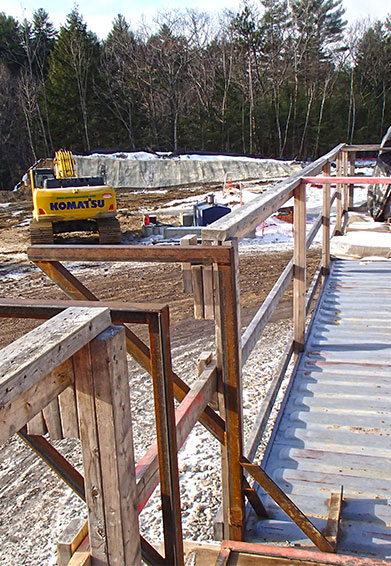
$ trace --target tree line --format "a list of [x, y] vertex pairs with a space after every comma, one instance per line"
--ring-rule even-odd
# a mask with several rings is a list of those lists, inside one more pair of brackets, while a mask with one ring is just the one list
[[77, 8], [72, 10], [57, 32], [45, 11], [39, 8], [29, 20], [20, 21], [0, 12], [0, 189], [10, 189], [35, 159], [52, 155], [55, 149], [66, 148], [80, 153], [94, 150], [150, 148], [167, 151], [207, 151], [305, 159], [315, 158], [337, 143], [377, 143], [390, 123], [391, 99], [391, 16], [382, 21], [363, 21], [347, 26], [341, 0], [260, 0], [258, 5], [247, 5], [236, 14], [224, 10], [217, 19], [196, 10], [159, 14], [152, 28], [141, 24], [135, 30], [121, 14], [116, 17], [105, 40], [101, 41], [87, 26]]

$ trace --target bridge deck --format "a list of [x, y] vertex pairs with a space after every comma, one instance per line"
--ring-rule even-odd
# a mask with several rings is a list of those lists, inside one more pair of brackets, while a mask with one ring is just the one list
[[[327, 520], [329, 496], [343, 485], [344, 491], [344, 504], [341, 516], [341, 536], [337, 552], [391, 558], [391, 324], [391, 262], [383, 261], [375, 262], [333, 261], [330, 275], [320, 297], [311, 325], [305, 350], [296, 369], [268, 446], [262, 466], [317, 527], [324, 529]], [[256, 520], [252, 514], [248, 517], [247, 540], [254, 542], [273, 542], [280, 544], [312, 546], [312, 544], [260, 488], [260, 493], [269, 513], [268, 520]]]

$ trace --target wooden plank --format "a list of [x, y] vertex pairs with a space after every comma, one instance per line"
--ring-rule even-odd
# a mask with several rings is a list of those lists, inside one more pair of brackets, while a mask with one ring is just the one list
[[91, 555], [93, 559], [104, 564], [107, 560], [107, 542], [103, 495], [102, 478], [100, 464], [100, 450], [97, 433], [97, 422], [95, 408], [95, 396], [92, 371], [91, 346], [88, 344], [75, 354], [75, 364], [78, 370], [75, 376], [75, 388], [77, 401], [79, 425], [85, 481], [85, 494], [88, 511], [88, 526], [91, 549]]
[[[90, 547], [89, 541], [89, 537], [86, 537], [79, 546], [76, 550], [68, 564], [68, 566], [92, 566]], [[94, 562], [94, 566], [96, 564], [100, 566], [104, 566], [104, 561], [98, 562], [100, 563]]]
[[[330, 209], [331, 205], [330, 198], [330, 184], [328, 183], [323, 186], [323, 197], [322, 220], [322, 267], [324, 278], [329, 271], [330, 267]], [[330, 176], [330, 165], [328, 162], [323, 169], [323, 174], [326, 176]]]
[[162, 510], [165, 557], [168, 563], [177, 566], [184, 564], [179, 485], [179, 478], [177, 452], [177, 437], [175, 423], [175, 416], [173, 386], [171, 366], [171, 358], [169, 324], [169, 315], [168, 310], [155, 316], [149, 315], [149, 330], [154, 397], [157, 442]]
[[340, 144], [323, 156], [305, 168], [288, 179], [274, 186], [271, 194], [267, 192], [259, 197], [241, 207], [237, 208], [229, 214], [210, 225], [202, 229], [202, 240], [209, 240], [226, 241], [232, 237], [243, 238], [264, 220], [284, 204], [293, 194], [294, 189], [301, 183], [301, 178], [307, 175], [316, 174], [320, 172], [325, 163], [334, 160], [336, 156], [346, 144]]
[[147, 262], [170, 263], [175, 262], [208, 265], [214, 263], [227, 264], [229, 257], [224, 248], [217, 246], [170, 246], [158, 245], [154, 246], [130, 245], [74, 245], [70, 246], [62, 245], [55, 245], [39, 246], [35, 245], [28, 248], [28, 257], [32, 262], [51, 261], [89, 261], [98, 262], [102, 261], [127, 262]]
[[[7, 439], [18, 431], [54, 399], [66, 388], [71, 384], [73, 378], [67, 373], [63, 374], [60, 366], [60, 371], [51, 373], [37, 382], [27, 389], [23, 388], [23, 390], [17, 395], [13, 392], [11, 399], [7, 398], [7, 392], [2, 396], [6, 401], [0, 401], [0, 444], [3, 444]], [[30, 376], [26, 373], [27, 378]]]
[[73, 386], [70, 386], [61, 393], [58, 399], [60, 411], [60, 415], [63, 438], [78, 438], [79, 436], [77, 413], [75, 392]]
[[306, 281], [306, 194], [304, 185], [300, 185], [295, 191], [294, 204], [294, 256], [293, 279], [293, 313], [295, 352], [298, 353], [304, 349], [305, 321], [305, 303]]
[[42, 411], [41, 411], [31, 419], [27, 424], [27, 430], [28, 434], [41, 435], [47, 434], [47, 430]]
[[45, 437], [38, 435], [27, 435], [24, 427], [17, 433], [30, 447], [62, 480], [66, 482], [77, 495], [85, 502], [84, 479], [80, 473], [47, 441]]
[[41, 325], [3, 349], [0, 353], [0, 408], [19, 397], [41, 379], [69, 358], [79, 349], [111, 324], [109, 309], [104, 308], [90, 309], [84, 307], [68, 309]]
[[242, 365], [244, 365], [248, 359], [251, 353], [282, 297], [289, 285], [293, 274], [293, 259], [287, 265], [265, 300], [264, 301], [247, 327], [241, 338], [242, 360]]
[[124, 328], [112, 327], [101, 334], [91, 343], [91, 355], [95, 397], [96, 419], [100, 459], [106, 532], [107, 558], [110, 566], [135, 566], [141, 563], [141, 549], [138, 535], [139, 531], [137, 505], [137, 496], [129, 387]]
[[60, 537], [57, 543], [57, 566], [67, 566], [72, 556], [88, 534], [88, 523], [83, 519], [77, 518], [72, 520], [60, 536]]
[[[217, 388], [217, 377], [216, 364], [212, 361], [203, 371], [200, 376], [184, 399], [180, 404], [175, 413], [176, 431], [178, 450], [182, 447], [197, 421], [208, 403], [212, 398]], [[159, 469], [157, 449], [157, 442], [155, 440], [145, 455], [141, 458], [136, 467], [139, 513], [143, 509], [159, 482]]]
[[276, 399], [278, 394], [293, 352], [293, 332], [291, 338], [286, 346], [277, 370], [270, 384], [265, 397], [262, 403], [257, 417], [246, 444], [244, 453], [245, 453], [247, 459], [252, 462], [258, 449], [263, 434], [265, 430]]
[[339, 491], [331, 494], [330, 501], [328, 518], [325, 530], [325, 536], [334, 547], [337, 548], [338, 539], [339, 533], [339, 529], [340, 519], [343, 501], [343, 486], [341, 486]]
[[[182, 271], [183, 292], [188, 293], [192, 293], [193, 289], [192, 287], [192, 283], [191, 266], [185, 262], [181, 267]], [[185, 235], [180, 240], [180, 246], [197, 245], [197, 235]]]
[[43, 409], [43, 413], [45, 421], [48, 431], [51, 440], [60, 440], [63, 438], [58, 400], [57, 396]]
[[[111, 301], [99, 300], [84, 286], [63, 266], [57, 262], [52, 263], [59, 265], [54, 270], [51, 262], [41, 262], [45, 263], [43, 271], [53, 280], [68, 294], [76, 297], [76, 287], [80, 283], [79, 299], [73, 300], [56, 299], [48, 300], [26, 298], [26, 299], [4, 297], [0, 297], [0, 317], [26, 318], [46, 320], [62, 312], [67, 308], [72, 307], [86, 307], [90, 308], [97, 307], [99, 308], [106, 307], [110, 309], [111, 319], [113, 324], [124, 323], [147, 324], [146, 314], [149, 312], [158, 312], [166, 306], [166, 304], [158, 303], [128, 303], [117, 301]], [[97, 300], [82, 300], [89, 294]], [[52, 268], [50, 273], [47, 272], [45, 265]], [[61, 286], [64, 282], [64, 288]], [[68, 284], [72, 281], [72, 285]]]
[[203, 267], [200, 265], [191, 265], [192, 285], [194, 297], [194, 317], [196, 320], [200, 320], [204, 319], [204, 303], [203, 280]]

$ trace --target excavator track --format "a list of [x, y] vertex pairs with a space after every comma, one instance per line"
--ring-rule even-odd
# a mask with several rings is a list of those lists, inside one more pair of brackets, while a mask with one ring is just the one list
[[53, 244], [54, 242], [53, 232], [53, 228], [52, 223], [48, 222], [43, 223], [41, 222], [37, 222], [34, 218], [30, 224], [30, 240], [32, 245]]
[[97, 220], [99, 236], [99, 244], [117, 244], [121, 243], [121, 233], [120, 226], [119, 222], [117, 218], [106, 218]]

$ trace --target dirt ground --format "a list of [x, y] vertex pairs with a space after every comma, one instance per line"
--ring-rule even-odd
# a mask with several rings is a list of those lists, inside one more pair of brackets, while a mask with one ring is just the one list
[[[161, 302], [170, 304], [170, 317], [175, 339], [186, 339], [186, 335], [191, 334], [193, 303], [192, 297], [183, 293], [180, 266], [160, 264], [106, 264], [100, 267], [85, 264], [77, 274], [86, 286], [102, 299], [135, 302]], [[42, 273], [37, 269], [31, 272], [31, 265], [27, 258], [26, 251], [29, 244], [29, 220], [31, 216], [31, 204], [28, 200], [20, 201], [15, 195], [3, 192], [0, 196], [0, 263], [1, 297], [38, 298], [66, 298], [63, 292]], [[265, 251], [260, 247], [240, 248], [240, 283], [242, 324], [245, 326], [268, 293], [291, 257], [291, 251]], [[166, 203], [175, 199], [183, 199], [194, 194], [194, 189], [181, 189], [162, 193], [136, 194], [121, 192], [118, 197], [119, 218], [124, 241], [135, 241], [140, 236], [143, 220], [143, 211], [152, 211], [163, 207]], [[34, 321], [2, 319], [0, 323], [0, 348], [36, 326]], [[83, 235], [67, 237], [57, 235], [57, 243], [97, 243], [97, 237]], [[289, 317], [291, 313], [291, 289], [288, 289], [275, 317], [279, 318]], [[319, 250], [308, 253], [308, 280], [319, 263]], [[10, 195], [13, 202], [7, 207], [1, 205]], [[178, 218], [160, 216], [165, 221], [178, 221]], [[197, 191], [206, 192], [210, 190], [204, 188]]]

